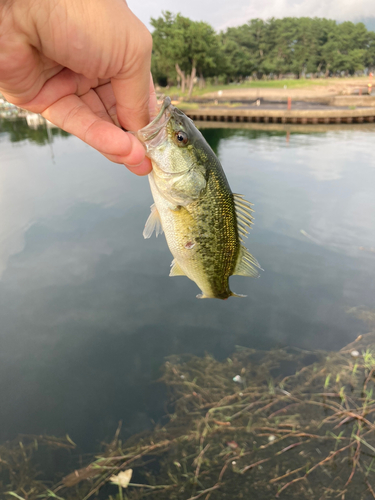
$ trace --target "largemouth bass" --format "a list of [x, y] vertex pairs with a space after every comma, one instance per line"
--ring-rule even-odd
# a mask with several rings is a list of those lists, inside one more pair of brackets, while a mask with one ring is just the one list
[[156, 236], [164, 231], [169, 248], [174, 258], [171, 265], [170, 276], [186, 276], [195, 282], [202, 292], [197, 298], [211, 298], [226, 299], [231, 296], [243, 297], [232, 292], [229, 287], [229, 276], [236, 275], [258, 277], [259, 264], [242, 243], [253, 221], [251, 204], [240, 195], [232, 193], [221, 165], [216, 156], [194, 124], [182, 111], [172, 105], [170, 99], [166, 97], [156, 118], [146, 127], [137, 132], [137, 136], [145, 145], [147, 156], [152, 160], [153, 170], [148, 176], [154, 201], [143, 234], [145, 238], [149, 238], [155, 229]]

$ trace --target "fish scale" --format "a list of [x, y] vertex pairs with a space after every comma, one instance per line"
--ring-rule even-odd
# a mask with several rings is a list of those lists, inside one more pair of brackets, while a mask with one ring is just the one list
[[153, 170], [149, 176], [152, 194], [155, 201], [145, 227], [144, 236], [149, 238], [155, 229], [157, 234], [163, 230], [170, 250], [174, 258], [172, 262], [170, 276], [186, 276], [195, 282], [201, 290], [200, 298], [214, 298], [225, 299], [231, 296], [241, 296], [232, 292], [229, 287], [229, 277], [235, 274], [254, 277], [258, 275], [259, 264], [242, 243], [252, 222], [251, 205], [240, 195], [233, 194], [231, 190], [220, 162], [192, 121], [178, 109], [171, 105], [169, 98], [166, 98], [157, 117], [146, 127], [138, 132], [138, 137], [145, 144], [147, 156], [152, 160]]

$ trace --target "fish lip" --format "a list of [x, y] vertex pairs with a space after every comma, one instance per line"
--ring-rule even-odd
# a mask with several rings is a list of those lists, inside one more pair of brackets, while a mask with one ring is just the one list
[[166, 96], [157, 115], [148, 125], [141, 129], [137, 133], [137, 137], [145, 146], [147, 142], [155, 138], [170, 119], [172, 110], [173, 109], [169, 109], [175, 107], [171, 105], [171, 100], [169, 96]]

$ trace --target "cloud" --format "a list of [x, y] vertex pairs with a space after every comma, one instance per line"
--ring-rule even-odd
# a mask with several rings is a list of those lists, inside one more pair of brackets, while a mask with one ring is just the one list
[[150, 28], [149, 22], [151, 17], [159, 17], [162, 11], [168, 10], [174, 13], [178, 12], [194, 20], [200, 20], [208, 22], [217, 30], [242, 24], [252, 18], [268, 19], [272, 17], [280, 18], [287, 17], [323, 17], [340, 21], [350, 20], [355, 22], [367, 19], [375, 19], [375, 2], [370, 0], [327, 0], [323, 2], [319, 0], [266, 0], [262, 2], [255, 0], [250, 1], [236, 0], [229, 2], [225, 0], [219, 0], [203, 2], [199, 0], [176, 4], [173, 0], [161, 0], [157, 2], [150, 0], [139, 2], [135, 0], [129, 0], [128, 4], [135, 14]]
[[[131, 190], [136, 181], [122, 166], [110, 163], [98, 153], [74, 137], [64, 138], [54, 137], [53, 147], [55, 158], [53, 162], [49, 146], [44, 147], [24, 141], [19, 146], [9, 142], [4, 134], [0, 139], [1, 155], [0, 184], [0, 278], [7, 267], [9, 258], [23, 251], [25, 244], [25, 237], [29, 229], [38, 222], [47, 226], [58, 217], [66, 217], [73, 207], [87, 203], [104, 207], [110, 206], [126, 195], [130, 197], [134, 196]], [[56, 255], [52, 247], [44, 257], [53, 264], [55, 274], [62, 270], [63, 266], [58, 265], [58, 259], [54, 260]], [[77, 261], [82, 260], [82, 252], [80, 248], [70, 248], [63, 252], [67, 256], [71, 253], [77, 257]], [[109, 251], [103, 244], [95, 253], [99, 256]], [[107, 169], [111, 169], [111, 175], [108, 175]], [[149, 190], [146, 182], [144, 189]], [[78, 274], [82, 271], [77, 269]]]
[[367, 18], [375, 16], [375, 2], [369, 2], [365, 0], [340, 0], [339, 10], [337, 0], [326, 0], [324, 3], [319, 0], [272, 0], [261, 3], [259, 2], [250, 2], [247, 6], [242, 8], [239, 16], [233, 17], [227, 21], [227, 26], [229, 22], [242, 23], [244, 19], [249, 19], [258, 17], [264, 19], [272, 17], [280, 18], [285, 17], [323, 17], [340, 21], [350, 20], [355, 21], [361, 18]]

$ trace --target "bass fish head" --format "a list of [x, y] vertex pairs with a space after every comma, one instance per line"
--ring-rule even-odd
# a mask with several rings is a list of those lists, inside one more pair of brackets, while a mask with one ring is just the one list
[[206, 175], [207, 155], [213, 154], [202, 135], [195, 126], [192, 120], [181, 111], [172, 105], [170, 98], [166, 96], [158, 114], [152, 122], [138, 132], [137, 136], [146, 148], [146, 155], [152, 160], [153, 168], [153, 177], [158, 188], [165, 198], [178, 205], [186, 205], [199, 197], [206, 185]]
[[166, 97], [163, 102], [159, 113], [151, 123], [142, 129], [138, 131], [137, 136], [144, 145], [146, 149], [146, 153], [149, 158], [157, 163], [157, 166], [167, 173], [182, 173], [190, 168], [193, 164], [201, 161], [202, 152], [207, 149], [211, 151], [203, 136], [195, 126], [193, 121], [189, 118], [180, 110], [171, 104], [170, 98]]

